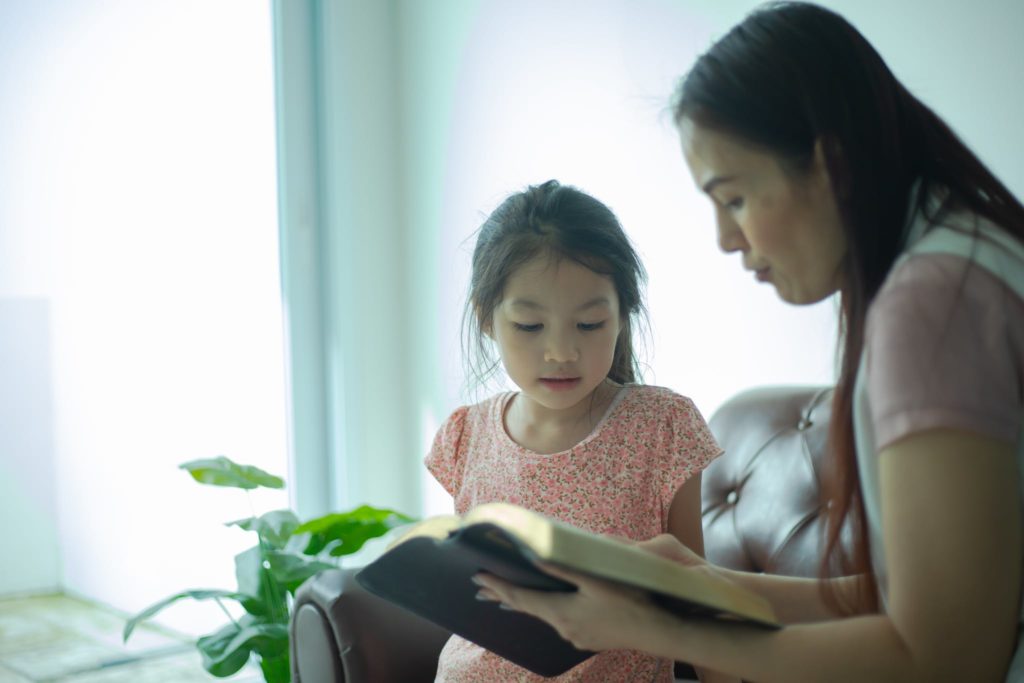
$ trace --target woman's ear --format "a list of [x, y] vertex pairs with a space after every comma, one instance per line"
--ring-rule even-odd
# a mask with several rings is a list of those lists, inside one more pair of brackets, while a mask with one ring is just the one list
[[849, 183], [845, 157], [838, 141], [834, 136], [828, 135], [818, 136], [815, 142], [812, 172], [817, 177], [826, 182], [839, 200], [845, 200], [849, 198]]

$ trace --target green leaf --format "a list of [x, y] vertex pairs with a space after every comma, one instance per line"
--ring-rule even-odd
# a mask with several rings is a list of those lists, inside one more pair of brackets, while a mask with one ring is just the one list
[[244, 627], [234, 638], [228, 648], [247, 647], [251, 650], [256, 652], [262, 657], [275, 658], [287, 653], [289, 645], [289, 629], [288, 624], [274, 623], [254, 623]]
[[123, 641], [127, 641], [138, 624], [150, 618], [170, 605], [179, 600], [186, 598], [198, 600], [219, 599], [231, 599], [239, 602], [248, 610], [252, 607], [256, 607], [258, 603], [254, 596], [243, 593], [214, 589], [196, 589], [180, 592], [150, 606], [136, 614], [126, 622], [123, 632]]
[[251, 653], [251, 647], [231, 647], [234, 640], [242, 631], [244, 621], [228, 624], [213, 634], [199, 638], [196, 645], [201, 655], [202, 665], [208, 672], [217, 677], [227, 677], [239, 671], [247, 662]]
[[268, 543], [275, 549], [283, 549], [296, 530], [300, 523], [295, 513], [287, 509], [270, 511], [258, 517], [252, 517], [227, 523], [227, 526], [237, 526], [248, 531], [255, 531]]
[[288, 624], [267, 623], [246, 615], [236, 623], [229, 624], [216, 632], [197, 641], [197, 646], [202, 656], [203, 667], [214, 676], [225, 677], [234, 674], [245, 665], [252, 653], [271, 660], [288, 657]]
[[188, 471], [197, 482], [210, 485], [248, 489], [254, 489], [261, 486], [274, 489], [280, 489], [284, 487], [284, 481], [279, 477], [270, 474], [254, 466], [239, 465], [223, 455], [212, 459], [204, 459], [189, 461], [178, 466]]
[[330, 546], [330, 555], [335, 556], [347, 555], [358, 551], [368, 540], [385, 534], [393, 528], [414, 521], [414, 518], [390, 509], [382, 509], [364, 505], [345, 513], [334, 513], [310, 520], [300, 525], [293, 533], [310, 533], [309, 542], [303, 552], [308, 555], [316, 555]]
[[287, 592], [284, 587], [277, 584], [272, 577], [269, 561], [260, 546], [255, 546], [235, 556], [236, 578], [240, 592], [258, 596], [264, 609], [263, 613], [273, 622], [287, 622], [288, 616]]
[[271, 551], [267, 557], [271, 566], [271, 574], [274, 580], [285, 587], [293, 595], [300, 585], [312, 576], [324, 570], [338, 568], [334, 564], [310, 559], [305, 556], [275, 551]]

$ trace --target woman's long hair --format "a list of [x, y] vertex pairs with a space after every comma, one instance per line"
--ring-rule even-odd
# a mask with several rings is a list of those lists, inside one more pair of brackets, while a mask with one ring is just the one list
[[[754, 11], [703, 54], [680, 83], [673, 105], [676, 122], [688, 119], [703, 127], [719, 130], [772, 152], [787, 171], [798, 174], [810, 168], [816, 143], [820, 141], [840, 211], [848, 247], [840, 279], [840, 372], [836, 387], [830, 431], [831, 467], [825, 485], [828, 507], [826, 548], [821, 567], [823, 577], [840, 571], [864, 576], [852, 601], [826, 591], [828, 603], [841, 611], [877, 610], [877, 580], [872, 570], [864, 506], [857, 468], [852, 415], [853, 389], [863, 346], [867, 311], [906, 240], [908, 210], [926, 211], [925, 200], [938, 191], [948, 199], [940, 211], [956, 206], [987, 218], [1017, 238], [1024, 239], [1024, 207], [934, 112], [917, 99], [896, 79], [878, 53], [854, 27], [836, 13], [812, 4], [782, 1]], [[853, 537], [848, 553], [839, 541], [847, 524]], [[916, 206], [910, 206], [913, 185], [920, 182]]]

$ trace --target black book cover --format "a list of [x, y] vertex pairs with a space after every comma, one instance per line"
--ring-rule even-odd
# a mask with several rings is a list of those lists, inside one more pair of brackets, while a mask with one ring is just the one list
[[500, 608], [496, 602], [476, 600], [478, 587], [469, 580], [477, 572], [486, 571], [524, 587], [554, 591], [573, 591], [575, 587], [537, 569], [504, 531], [493, 524], [481, 523], [460, 529], [444, 540], [420, 537], [403, 541], [357, 573], [356, 579], [366, 590], [407, 609], [487, 649], [512, 662], [542, 676], [553, 676], [563, 673], [591, 656], [593, 652], [578, 650], [546, 623], [529, 615]]

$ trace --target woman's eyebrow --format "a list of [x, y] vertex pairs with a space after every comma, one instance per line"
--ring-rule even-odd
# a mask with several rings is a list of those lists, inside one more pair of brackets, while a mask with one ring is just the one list
[[709, 194], [719, 185], [728, 182], [734, 181], [737, 178], [733, 175], [728, 176], [715, 176], [703, 184], [702, 189], [705, 193]]

